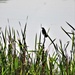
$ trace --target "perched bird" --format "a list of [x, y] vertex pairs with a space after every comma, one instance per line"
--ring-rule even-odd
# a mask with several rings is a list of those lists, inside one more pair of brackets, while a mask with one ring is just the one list
[[47, 36], [53, 45], [54, 45], [55, 49], [57, 49], [57, 48], [54, 42], [56, 39], [52, 40], [48, 34], [47, 33], [44, 27], [40, 27], [42, 28], [42, 33], [46, 39]]
[[48, 35], [45, 29], [43, 28], [45, 27], [41, 27], [42, 29], [42, 35], [43, 33], [44, 37], [48, 37]]

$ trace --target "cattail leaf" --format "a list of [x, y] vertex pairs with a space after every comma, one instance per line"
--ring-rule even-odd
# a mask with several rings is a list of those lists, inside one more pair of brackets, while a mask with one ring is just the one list
[[15, 61], [15, 69], [19, 68], [18, 67], [18, 58], [16, 56]]
[[6, 44], [6, 39], [2, 31], [2, 35], [4, 43]]
[[62, 30], [68, 35], [70, 39], [72, 39], [68, 32], [67, 32], [61, 27]]
[[67, 48], [69, 45], [69, 41], [67, 41], [67, 44], [65, 46], [65, 50], [67, 50]]
[[5, 39], [6, 37], [7, 31], [7, 27], [5, 27]]
[[73, 31], [72, 34], [72, 49], [73, 51], [73, 47], [75, 46], [74, 39], [75, 41], [75, 36]]
[[49, 39], [53, 45], [56, 50], [57, 48], [54, 42], [51, 38], [52, 37], [48, 36]]
[[72, 25], [67, 22], [66, 22], [74, 31], [75, 29]]
[[26, 22], [24, 29], [24, 36], [26, 32], [27, 23]]
[[47, 32], [47, 35], [49, 33], [50, 29], [50, 27]]
[[13, 36], [14, 42], [16, 38], [15, 34], [15, 31], [12, 27]]
[[11, 38], [11, 29], [9, 25], [9, 35]]
[[38, 49], [40, 49], [41, 43], [41, 33], [40, 31], [39, 41], [38, 45]]
[[36, 51], [37, 43], [37, 35], [36, 33], [35, 40], [35, 49]]
[[12, 37], [11, 34], [11, 29], [9, 25], [9, 34], [8, 32], [9, 42], [10, 42]]
[[20, 35], [17, 29], [18, 40], [19, 38], [20, 40]]

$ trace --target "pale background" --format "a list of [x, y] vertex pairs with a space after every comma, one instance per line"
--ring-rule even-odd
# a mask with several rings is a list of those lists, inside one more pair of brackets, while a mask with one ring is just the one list
[[[49, 27], [50, 29], [49, 35], [50, 35], [52, 39], [56, 38], [57, 39], [56, 42], [59, 42], [59, 38], [60, 39], [64, 42], [62, 43], [66, 43], [69, 39], [70, 40], [68, 36], [61, 30], [61, 25], [65, 30], [70, 31], [71, 31], [71, 28], [67, 25], [65, 21], [69, 22], [74, 28], [75, 26], [75, 0], [9, 0], [5, 2], [5, 3], [0, 0], [0, 27], [2, 27], [3, 31], [5, 27], [9, 25], [15, 29], [18, 30], [20, 30], [20, 27], [18, 22], [20, 21], [22, 25], [22, 29], [23, 28], [26, 22], [26, 20], [28, 24], [27, 27], [27, 36], [26, 41], [27, 39], [27, 44], [29, 47], [29, 49], [34, 49], [35, 36], [37, 32], [39, 38], [39, 34], [41, 30], [41, 25], [42, 23], [42, 27], [43, 25], [47, 31]], [[48, 47], [49, 43], [50, 43], [48, 39], [46, 41], [46, 48]], [[8, 25], [7, 19], [9, 19], [9, 23]], [[28, 15], [28, 19], [27, 21], [26, 18]], [[43, 39], [43, 36], [42, 37]]]

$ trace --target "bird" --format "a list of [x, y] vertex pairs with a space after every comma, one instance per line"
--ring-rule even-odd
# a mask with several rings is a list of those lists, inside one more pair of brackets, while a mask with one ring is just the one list
[[45, 38], [49, 36], [48, 35], [44, 27], [40, 27], [42, 28], [42, 34], [43, 34]]
[[42, 28], [42, 34], [43, 34], [45, 38], [49, 38], [49, 39], [54, 46], [56, 50], [57, 48], [54, 42], [56, 39], [52, 40], [48, 34], [47, 33], [44, 27], [40, 27]]

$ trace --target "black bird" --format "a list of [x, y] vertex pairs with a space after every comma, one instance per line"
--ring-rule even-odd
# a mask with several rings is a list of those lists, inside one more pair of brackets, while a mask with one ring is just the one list
[[48, 37], [48, 35], [45, 29], [43, 28], [45, 27], [41, 27], [42, 29], [42, 35], [43, 33], [44, 37]]
[[52, 42], [55, 48], [56, 49], [57, 49], [56, 44], [55, 46], [54, 41], [57, 39], [52, 40], [48, 34], [47, 33], [44, 27], [40, 27], [42, 28], [42, 33], [46, 39], [47, 36], [51, 42], [51, 44]]

